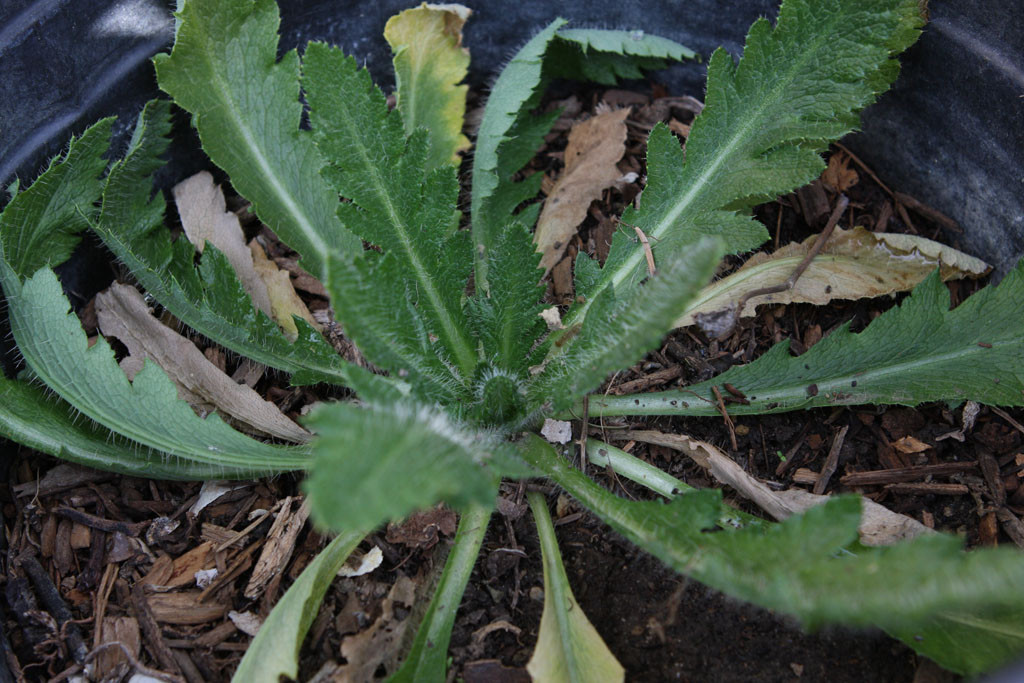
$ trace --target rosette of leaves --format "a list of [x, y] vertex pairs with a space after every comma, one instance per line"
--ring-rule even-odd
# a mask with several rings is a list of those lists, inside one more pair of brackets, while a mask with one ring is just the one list
[[[578, 299], [550, 333], [541, 317], [543, 289], [530, 233], [538, 214], [539, 175], [519, 178], [555, 118], [533, 113], [552, 78], [586, 78], [609, 84], [694, 55], [680, 45], [636, 32], [575, 30], [556, 20], [524, 45], [496, 79], [475, 142], [468, 228], [460, 226], [457, 154], [462, 148], [465, 59], [457, 34], [465, 15], [438, 18], [429, 5], [400, 15], [388, 25], [399, 83], [395, 110], [353, 57], [320, 42], [278, 57], [278, 11], [272, 0], [184, 0], [172, 52], [155, 58], [159, 86], [191, 116], [205, 151], [257, 214], [325, 285], [337, 320], [378, 373], [344, 361], [308, 323], [296, 317], [297, 339], [291, 339], [250, 301], [223, 254], [210, 246], [198, 261], [191, 245], [166, 230], [164, 197], [151, 189], [170, 131], [168, 101], [147, 104], [124, 157], [108, 164], [109, 119], [86, 130], [30, 187], [12, 192], [0, 221], [0, 278], [23, 367], [21, 377], [1, 381], [0, 433], [58, 457], [119, 471], [177, 478], [239, 477], [296, 469], [311, 471], [305, 485], [318, 523], [343, 533], [302, 575], [264, 624], [238, 675], [248, 680], [295, 676], [298, 647], [327, 586], [362, 532], [443, 500], [464, 513], [448, 563], [397, 680], [443, 680], [454, 613], [478, 552], [501, 478], [548, 477], [617, 531], [681, 572], [742, 599], [796, 616], [809, 626], [832, 622], [879, 626], [951, 669], [971, 673], [992, 668], [1024, 649], [1021, 593], [1008, 588], [1024, 580], [1021, 555], [1002, 549], [963, 553], [959, 539], [937, 533], [887, 549], [859, 545], [860, 499], [843, 496], [777, 525], [726, 508], [718, 491], [663, 490], [670, 502], [631, 502], [618, 498], [586, 477], [550, 445], [531, 434], [543, 419], [569, 409], [616, 371], [654, 349], [725, 254], [748, 251], [768, 237], [751, 215], [753, 205], [805, 184], [821, 173], [826, 145], [857, 127], [858, 116], [898, 75], [896, 55], [916, 39], [922, 22], [916, 0], [785, 0], [776, 24], [761, 19], [751, 27], [741, 61], [717, 50], [708, 63], [707, 99], [683, 150], [664, 125], [654, 127], [647, 148], [647, 183], [640, 204], [621, 217], [647, 234], [658, 271], [649, 273], [642, 243], [618, 233], [604, 265], [580, 254], [575, 270]], [[842, 329], [796, 361], [783, 346], [722, 378], [748, 393], [750, 413], [856, 403], [904, 403], [967, 399], [999, 405], [1024, 405], [1024, 271], [1020, 266], [998, 286], [985, 289], [952, 312], [937, 275], [858, 335]], [[324, 383], [349, 388], [354, 398], [321, 404], [304, 422], [317, 436], [310, 445], [275, 445], [239, 433], [215, 415], [200, 417], [179, 399], [167, 374], [150, 362], [129, 382], [104, 339], [90, 346], [55, 273], [86, 229], [94, 231], [149, 296], [186, 325], [225, 348], [288, 374], [294, 384]], [[612, 678], [623, 675], [587, 620], [561, 614], [573, 603], [547, 520], [542, 523], [546, 567], [555, 595], [531, 670], [570, 681], [591, 675], [594, 656]], [[591, 414], [705, 414], [710, 383], [688, 392], [590, 400]]]

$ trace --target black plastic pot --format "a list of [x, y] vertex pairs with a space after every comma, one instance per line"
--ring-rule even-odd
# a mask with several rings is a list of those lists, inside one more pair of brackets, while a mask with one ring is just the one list
[[[932, 19], [921, 41], [903, 57], [903, 73], [895, 88], [865, 114], [864, 131], [846, 141], [890, 186], [908, 193], [959, 221], [964, 233], [944, 237], [995, 265], [999, 276], [1024, 254], [1024, 17], [1014, 0], [932, 1]], [[0, 183], [32, 180], [70, 136], [101, 116], [117, 114], [122, 137], [145, 100], [158, 94], [148, 57], [170, 45], [174, 24], [164, 0], [5, 0], [0, 5]], [[776, 0], [691, 0], [685, 4], [672, 0], [571, 0], [557, 5], [546, 0], [523, 0], [514, 4], [490, 0], [477, 4], [465, 40], [473, 55], [471, 82], [485, 85], [515, 48], [555, 16], [562, 15], [580, 24], [637, 28], [674, 38], [706, 55], [719, 44], [738, 55], [747, 26], [759, 15], [774, 16]], [[282, 4], [282, 45], [289, 48], [315, 38], [337, 44], [363, 59], [381, 83], [390, 81], [390, 53], [380, 33], [388, 16], [415, 3], [408, 0], [381, 0], [371, 3], [342, 3], [325, 0], [285, 0]], [[676, 93], [701, 93], [705, 67], [688, 64], [658, 76]], [[177, 146], [171, 174], [181, 177], [203, 163], [189, 143]]]

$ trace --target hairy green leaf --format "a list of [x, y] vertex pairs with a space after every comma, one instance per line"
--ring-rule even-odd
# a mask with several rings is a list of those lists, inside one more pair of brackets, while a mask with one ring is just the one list
[[503, 473], [505, 460], [515, 457], [510, 446], [493, 435], [459, 424], [439, 409], [407, 401], [383, 406], [359, 407], [351, 404], [335, 403], [320, 405], [305, 422], [320, 436], [314, 444], [315, 457], [306, 484], [315, 517], [323, 524], [332, 528], [372, 528], [382, 522], [399, 518], [443, 500], [459, 508], [474, 504], [493, 506], [494, 482]]
[[457, 610], [479, 554], [492, 512], [491, 506], [471, 505], [461, 516], [452, 549], [448, 556], [442, 575], [410, 649], [400, 669], [389, 679], [387, 683], [415, 683], [419, 681], [440, 681], [446, 678], [448, 659], [448, 648]]
[[31, 273], [44, 266], [56, 266], [67, 260], [79, 240], [79, 233], [88, 226], [89, 217], [95, 213], [94, 205], [101, 192], [102, 175], [108, 164], [101, 156], [108, 150], [113, 119], [108, 117], [94, 124], [76, 138], [72, 138], [64, 155], [53, 159], [44, 173], [29, 187], [14, 194], [0, 216], [0, 253], [18, 273]]
[[317, 330], [296, 317], [299, 336], [292, 343], [277, 324], [255, 307], [224, 255], [211, 245], [204, 253], [198, 270], [194, 265], [195, 251], [188, 239], [173, 241], [164, 223], [165, 202], [161, 193], [152, 194], [150, 176], [162, 163], [158, 157], [166, 150], [169, 128], [169, 102], [154, 100], [147, 104], [139, 118], [129, 149], [124, 158], [112, 167], [105, 184], [101, 213], [91, 226], [107, 247], [127, 266], [145, 290], [185, 324], [228, 349], [269, 366], [293, 374], [293, 384], [323, 382], [354, 387], [374, 398], [397, 397], [399, 393], [387, 380], [343, 360]]
[[294, 49], [277, 61], [279, 12], [275, 0], [186, 0], [177, 15], [179, 22], [173, 52], [154, 57], [159, 85], [180, 106], [191, 112], [204, 149], [213, 161], [228, 173], [235, 190], [251, 201], [254, 211], [282, 240], [300, 253], [306, 271], [322, 277], [324, 257], [334, 249], [357, 253], [362, 245], [336, 218], [337, 195], [318, 173], [322, 162], [308, 133], [299, 129], [303, 109], [299, 97], [299, 59]]
[[336, 253], [328, 262], [328, 272], [324, 283], [331, 296], [336, 318], [343, 323], [347, 334], [370, 361], [408, 384], [411, 393], [425, 400], [449, 404], [469, 395], [461, 375], [439, 351], [412, 302], [412, 293], [408, 291], [401, 264], [390, 253], [371, 262], [368, 258], [353, 259]]
[[76, 414], [76, 410], [63, 401], [29, 382], [6, 378], [0, 372], [0, 435], [29, 447], [84, 466], [146, 478], [192, 480], [219, 478], [235, 479], [243, 477], [248, 471], [233, 470], [220, 464], [197, 463], [170, 456], [129, 441]]
[[85, 334], [52, 270], [44, 268], [23, 282], [5, 261], [0, 261], [0, 280], [7, 298], [12, 332], [22, 355], [37, 377], [79, 411], [112, 431], [161, 452], [188, 460], [223, 467], [226, 473], [256, 475], [304, 468], [308, 463], [309, 450], [304, 447], [283, 447], [263, 443], [237, 432], [215, 415], [203, 419], [196, 415], [186, 402], [178, 399], [176, 386], [158, 366], [147, 361], [131, 383], [117, 364], [111, 347], [101, 338], [90, 348]]
[[668, 39], [657, 36], [647, 35], [641, 30], [630, 31], [599, 29], [560, 29], [545, 62], [546, 68], [553, 78], [573, 78], [611, 86], [624, 79], [643, 79], [646, 71], [662, 69], [675, 61], [682, 61], [696, 58], [697, 54], [688, 48]]
[[[467, 378], [474, 370], [479, 359], [461, 312], [461, 298], [469, 276], [470, 255], [468, 233], [452, 230], [452, 216], [457, 206], [458, 184], [455, 169], [447, 164], [429, 171], [427, 163], [428, 142], [425, 130], [417, 130], [407, 140], [399, 111], [389, 111], [383, 93], [373, 84], [367, 71], [358, 68], [355, 60], [324, 44], [310, 43], [303, 61], [303, 83], [310, 106], [310, 120], [318, 146], [329, 163], [322, 172], [340, 194], [352, 202], [340, 204], [338, 213], [345, 225], [362, 239], [381, 248], [394, 265], [389, 272], [400, 284], [387, 292], [393, 297], [408, 297], [428, 334], [436, 336], [446, 355]], [[344, 290], [332, 290], [332, 299], [337, 303], [348, 297]], [[386, 278], [370, 275], [382, 284]]]
[[636, 361], [659, 343], [686, 304], [710, 278], [722, 252], [720, 243], [712, 238], [705, 238], [667, 263], [642, 286], [623, 285], [625, 297], [617, 299], [614, 288], [606, 289], [574, 339], [564, 336], [565, 343], [558, 354], [549, 359], [543, 371], [530, 381], [529, 394], [534, 407], [549, 402], [555, 411], [568, 407], [577, 398], [596, 388], [609, 374]]
[[[523, 458], [561, 486], [615, 530], [677, 570], [719, 590], [764, 607], [797, 616], [808, 628], [830, 622], [860, 626], [875, 625], [906, 637], [911, 645], [925, 647], [916, 637], [931, 636], [927, 654], [944, 666], [968, 672], [994, 668], [1021, 649], [1020, 616], [1024, 595], [1006, 589], [1024, 580], [1024, 558], [1016, 549], [1002, 548], [963, 552], [961, 539], [945, 534], [927, 534], [909, 542], [881, 548], [866, 548], [856, 544], [861, 511], [858, 497], [839, 497], [775, 525], [753, 525], [737, 529], [717, 524], [723, 510], [720, 490], [696, 491], [673, 499], [670, 503], [624, 501], [574, 469], [539, 437], [529, 437], [522, 451]], [[997, 646], [969, 655], [937, 648], [943, 632], [975, 620], [1006, 638]], [[1016, 647], [1002, 647], [1016, 638]]]
[[[768, 237], [766, 229], [749, 216], [751, 206], [810, 182], [825, 168], [820, 155], [828, 143], [851, 131], [857, 125], [859, 112], [893, 81], [899, 68], [894, 56], [915, 41], [921, 20], [918, 0], [842, 0], [826, 3], [809, 0], [785, 0], [774, 28], [763, 18], [751, 27], [739, 65], [721, 48], [713, 54], [708, 69], [706, 105], [687, 138], [685, 157], [676, 138], [661, 123], [652, 131], [648, 143], [648, 180], [639, 210], [628, 209], [621, 218], [624, 224], [637, 226], [647, 235], [658, 258], [686, 248], [704, 234], [722, 235], [731, 253], [755, 248]], [[644, 252], [640, 245], [623, 239], [613, 244], [599, 281], [581, 293], [589, 299], [570, 313], [567, 325], [577, 322], [586, 314], [596, 293], [606, 287], [631, 280], [644, 268]]]
[[482, 346], [484, 358], [497, 367], [509, 372], [525, 375], [532, 346], [546, 327], [539, 315], [544, 306], [541, 302], [544, 290], [541, 281], [542, 271], [538, 268], [540, 256], [535, 250], [527, 230], [514, 221], [499, 236], [488, 257], [490, 262], [491, 286], [488, 292], [478, 291], [467, 302], [466, 313]]
[[459, 164], [458, 153], [469, 148], [469, 141], [462, 132], [468, 86], [459, 84], [466, 76], [469, 64], [469, 53], [462, 45], [462, 27], [471, 14], [469, 9], [461, 5], [429, 5], [423, 4], [391, 17], [385, 26], [384, 35], [394, 53], [393, 62], [395, 72], [397, 108], [401, 111], [406, 131], [410, 134], [419, 127], [427, 128], [430, 135], [430, 146], [427, 161], [427, 168], [435, 168], [445, 164]]
[[[920, 653], [959, 673], [970, 675], [989, 670], [1000, 663], [1012, 660], [1024, 649], [1024, 614], [1017, 609], [994, 610], [990, 616], [982, 617], [968, 613], [945, 612], [930, 622], [909, 627], [894, 627], [889, 629], [890, 634], [900, 639]], [[592, 438], [586, 442], [589, 461], [600, 467], [610, 467], [620, 476], [624, 476], [669, 498], [694, 489], [644, 461], [615, 447]], [[772, 524], [741, 511], [726, 507], [727, 515], [719, 518], [717, 526], [724, 528]]]
[[1024, 406], [1024, 262], [1019, 263], [998, 286], [985, 287], [951, 311], [949, 293], [936, 269], [900, 306], [890, 309], [857, 334], [850, 332], [848, 322], [798, 357], [790, 355], [788, 341], [777, 344], [749, 365], [734, 367], [716, 378], [681, 390], [620, 397], [595, 397], [590, 403], [590, 415], [686, 414], [691, 415], [716, 415], [711, 388], [728, 383], [744, 393], [750, 404], [733, 404], [729, 409], [730, 414], [761, 414], [824, 406], [871, 404], [916, 405], [926, 401], [971, 400], [992, 405]]
[[533, 680], [554, 683], [583, 683], [587, 681], [624, 681], [624, 669], [610, 651], [573, 596], [561, 557], [554, 529], [544, 496], [537, 492], [529, 492], [528, 499], [535, 521], [541, 546], [544, 582], [544, 605], [536, 647], [526, 667]]
[[247, 649], [232, 678], [240, 683], [278, 683], [282, 675], [294, 680], [298, 678], [299, 655], [303, 641], [319, 610], [327, 590], [351, 553], [366, 533], [349, 531], [336, 536], [303, 571], [273, 608]]

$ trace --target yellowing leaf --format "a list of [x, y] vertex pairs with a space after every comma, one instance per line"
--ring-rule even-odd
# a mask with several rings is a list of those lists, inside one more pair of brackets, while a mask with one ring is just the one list
[[459, 4], [436, 5], [424, 3], [419, 7], [406, 10], [390, 18], [385, 27], [384, 35], [392, 49], [397, 88], [397, 105], [402, 114], [406, 130], [409, 134], [418, 127], [427, 128], [431, 137], [428, 167], [437, 167], [447, 163], [459, 164], [458, 152], [469, 149], [470, 142], [462, 133], [467, 86], [458, 84], [465, 78], [469, 63], [469, 52], [462, 46], [462, 28], [472, 11]]
[[[256, 431], [290, 441], [304, 442], [309, 440], [310, 434], [283, 414], [273, 403], [266, 401], [248, 386], [236, 383], [207, 359], [194, 344], [157, 320], [150, 313], [145, 301], [135, 288], [115, 282], [110, 288], [96, 296], [96, 311], [100, 329], [104, 335], [117, 337], [128, 349], [135, 362], [134, 368], [137, 372], [146, 358], [159, 365], [178, 386], [181, 397], [190, 402], [199, 401], [210, 404]], [[130, 367], [125, 367], [130, 379], [135, 376]]]
[[602, 113], [575, 125], [570, 132], [564, 157], [565, 168], [546, 199], [538, 221], [535, 237], [538, 251], [543, 254], [539, 266], [548, 271], [560, 260], [570, 239], [584, 219], [591, 203], [600, 197], [602, 192], [622, 176], [616, 165], [624, 153], [627, 134], [625, 120], [631, 110], [622, 109]]
[[537, 644], [526, 668], [533, 680], [548, 683], [574, 683], [588, 681], [624, 681], [624, 669], [607, 647], [576, 601], [570, 589], [545, 499], [539, 492], [529, 492], [528, 498], [541, 542], [544, 582], [544, 604]]
[[[757, 306], [763, 304], [810, 303], [820, 305], [835, 299], [854, 299], [879, 296], [912, 289], [938, 266], [943, 280], [983, 276], [990, 268], [981, 260], [929, 239], [913, 235], [877, 233], [858, 227], [851, 230], [837, 229], [792, 288], [786, 291], [753, 297], [747, 300], [740, 315], [746, 318], [755, 315]], [[783, 283], [804, 258], [817, 238], [816, 234], [801, 243], [792, 243], [771, 254], [757, 254], [733, 274], [704, 288], [674, 325], [681, 327], [694, 324], [696, 315], [717, 312], [736, 306], [742, 296], [750, 291]]]
[[203, 252], [208, 241], [226, 256], [247, 293], [251, 296], [256, 307], [269, 315], [271, 307], [266, 287], [254, 269], [252, 257], [247, 249], [243, 231], [236, 215], [226, 210], [225, 197], [220, 187], [214, 184], [212, 174], [202, 171], [179, 183], [173, 190], [176, 204], [185, 234], [199, 253]]
[[270, 301], [270, 314], [288, 338], [293, 341], [297, 338], [298, 330], [292, 316], [297, 316], [303, 319], [316, 329], [321, 329], [321, 325], [315, 320], [305, 304], [297, 294], [291, 281], [289, 272], [281, 269], [267, 257], [262, 246], [254, 239], [249, 245], [251, 256], [255, 271], [265, 286]]

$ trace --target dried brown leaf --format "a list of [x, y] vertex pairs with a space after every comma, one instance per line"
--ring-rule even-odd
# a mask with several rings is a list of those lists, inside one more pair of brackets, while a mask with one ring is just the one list
[[932, 447], [928, 444], [912, 436], [905, 436], [891, 443], [892, 447], [903, 453], [910, 454], [920, 453], [928, 450]]
[[844, 193], [859, 182], [858, 173], [850, 167], [851, 158], [843, 152], [837, 152], [829, 158], [828, 165], [821, 177], [822, 182], [835, 192]]
[[238, 217], [234, 213], [226, 211], [225, 197], [220, 187], [214, 184], [212, 174], [202, 171], [176, 185], [173, 191], [178, 212], [186, 235], [200, 253], [204, 251], [207, 242], [211, 243], [226, 256], [246, 291], [251, 296], [256, 307], [267, 314], [271, 314], [271, 301], [266, 286], [255, 269]]
[[268, 258], [263, 247], [254, 239], [249, 245], [253, 264], [256, 272], [264, 284], [269, 298], [271, 315], [290, 340], [294, 341], [299, 332], [292, 316], [297, 316], [303, 319], [316, 329], [322, 329], [295, 290], [288, 271], [280, 269], [276, 263]]
[[630, 109], [620, 109], [599, 114], [574, 126], [570, 132], [565, 153], [565, 168], [546, 199], [539, 218], [535, 235], [538, 251], [542, 253], [540, 265], [545, 271], [549, 270], [560, 260], [569, 241], [586, 216], [590, 204], [601, 196], [602, 191], [614, 184], [622, 175], [616, 165], [624, 154], [627, 129], [625, 121]]
[[[708, 471], [718, 482], [730, 486], [749, 499], [774, 518], [780, 521], [827, 501], [829, 496], [814, 494], [801, 489], [774, 491], [761, 481], [744, 471], [742, 467], [711, 444], [683, 435], [645, 431], [629, 432], [629, 437], [636, 440], [667, 446], [683, 452]], [[859, 533], [861, 543], [868, 546], [890, 545], [932, 531], [915, 519], [892, 511], [864, 497]]]
[[97, 315], [103, 335], [116, 337], [128, 348], [130, 355], [122, 365], [130, 379], [140, 367], [142, 360], [148, 358], [162, 367], [179, 388], [179, 395], [194, 405], [198, 402], [209, 404], [256, 431], [290, 441], [303, 442], [312, 437], [309, 433], [287, 417], [272, 403], [266, 400], [246, 385], [239, 385], [217, 369], [192, 342], [173, 331], [151, 315], [144, 299], [134, 288], [115, 282], [109, 289], [97, 295]]
[[[747, 300], [740, 315], [744, 317], [754, 316], [758, 305], [767, 304], [809, 303], [821, 305], [835, 299], [855, 299], [885, 295], [912, 289], [938, 266], [944, 280], [982, 276], [991, 269], [985, 262], [934, 241], [914, 235], [875, 233], [858, 227], [851, 230], [837, 229], [792, 288], [786, 291], [753, 297]], [[735, 273], [704, 288], [675, 323], [677, 327], [693, 325], [697, 315], [709, 315], [735, 307], [746, 292], [783, 283], [805, 257], [817, 239], [816, 234], [801, 243], [792, 243], [771, 254], [757, 253]]]

